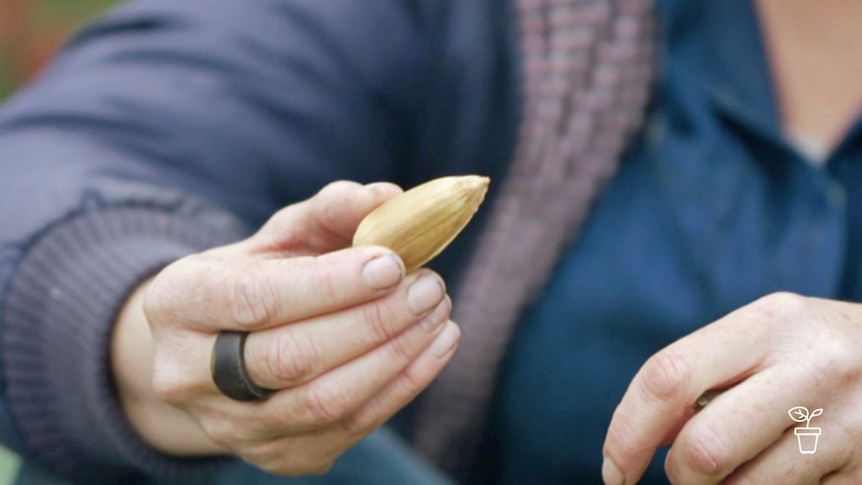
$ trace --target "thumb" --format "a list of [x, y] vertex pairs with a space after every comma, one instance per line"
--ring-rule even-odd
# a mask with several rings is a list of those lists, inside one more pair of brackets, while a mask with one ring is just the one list
[[403, 192], [401, 188], [394, 184], [383, 182], [364, 185], [348, 181], [338, 181], [329, 184], [312, 197], [304, 201], [285, 207], [272, 216], [256, 234], [248, 240], [255, 251], [285, 251], [297, 254], [321, 254], [350, 246], [354, 232], [363, 218], [377, 207], [393, 197]]

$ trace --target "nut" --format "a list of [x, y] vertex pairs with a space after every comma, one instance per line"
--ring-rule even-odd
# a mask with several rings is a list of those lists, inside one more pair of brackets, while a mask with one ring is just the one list
[[484, 199], [490, 178], [476, 175], [442, 177], [417, 186], [389, 200], [367, 215], [358, 226], [353, 239], [353, 246], [378, 245], [389, 248], [402, 258], [407, 274], [418, 269], [436, 256], [451, 243], [471, 219]]

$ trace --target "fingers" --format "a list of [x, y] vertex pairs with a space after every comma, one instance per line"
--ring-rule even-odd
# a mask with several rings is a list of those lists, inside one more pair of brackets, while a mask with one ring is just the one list
[[[387, 366], [387, 376], [393, 377], [368, 400], [352, 413], [346, 413], [338, 419], [333, 415], [326, 419], [329, 425], [310, 433], [283, 436], [269, 441], [262, 441], [248, 447], [242, 456], [271, 473], [289, 475], [326, 472], [334, 459], [348, 448], [370, 434], [382, 425], [426, 388], [450, 360], [456, 348], [460, 335], [457, 325], [449, 321], [441, 326], [430, 345], [426, 344], [420, 354], [407, 366], [392, 374], [393, 367]], [[375, 373], [358, 367], [341, 377], [349, 384], [353, 382], [353, 377], [365, 379], [373, 377]], [[350, 395], [350, 387], [343, 387], [340, 393], [332, 394], [330, 398], [340, 399], [340, 395]], [[248, 420], [255, 420], [260, 429], [266, 428], [259, 418], [251, 414]], [[279, 398], [288, 396], [291, 390], [273, 397]], [[386, 360], [386, 350], [379, 349], [381, 356]], [[280, 408], [271, 408], [269, 412], [280, 413]], [[376, 384], [386, 379], [376, 379]], [[412, 329], [405, 333], [419, 331]], [[257, 409], [258, 416], [261, 410]]]
[[384, 202], [404, 191], [396, 185], [385, 182], [363, 185], [354, 182], [340, 181], [329, 184], [313, 197], [305, 201], [288, 206], [274, 215], [248, 243], [254, 250], [263, 252], [282, 251], [294, 255], [298, 252], [302, 254], [317, 254], [343, 248], [349, 246], [357, 226], [366, 215]]
[[795, 405], [807, 404], [810, 397], [803, 389], [807, 386], [788, 386], [787, 382], [797, 382], [805, 379], [800, 375], [788, 376], [786, 369], [768, 368], [722, 393], [687, 423], [675, 440], [668, 454], [665, 467], [669, 478], [675, 483], [717, 482], [733, 472], [740, 464], [752, 459], [780, 438], [793, 423], [786, 411]]
[[[392, 385], [405, 386], [404, 370], [418, 364], [422, 369], [418, 376], [415, 371], [408, 376], [410, 389], [418, 391], [417, 386], [426, 387], [443, 366], [435, 354], [435, 349], [444, 356], [453, 346], [459, 335], [456, 325], [447, 323], [446, 316], [431, 334], [420, 325], [413, 326], [394, 340], [367, 354], [338, 368], [303, 386], [288, 390], [273, 397], [266, 407], [291, 427], [289, 432], [298, 433], [334, 425], [345, 427], [352, 434], [362, 434], [372, 429], [383, 411], [369, 415], [356, 416], [357, 411], [370, 401], [384, 398], [387, 404], [399, 409], [409, 402], [411, 393], [387, 391]], [[430, 363], [421, 356], [429, 352], [435, 357]]]
[[[272, 329], [253, 332], [248, 336], [245, 346], [245, 362], [247, 371], [254, 382], [265, 388], [280, 389], [296, 386], [309, 381], [388, 342], [412, 326], [417, 326], [431, 333], [436, 325], [446, 320], [451, 309], [451, 302], [445, 293], [445, 285], [438, 275], [428, 270], [420, 270], [404, 280], [396, 289], [382, 298], [337, 312], [321, 315]], [[194, 394], [219, 394], [210, 376], [209, 364], [215, 335], [203, 337], [197, 332], [181, 331], [155, 333], [156, 343], [166, 335], [171, 339], [171, 346], [157, 345], [163, 352], [156, 360], [155, 375], [161, 397], [170, 402], [180, 401]]]
[[[673, 483], [700, 483], [721, 481], [725, 483], [815, 483], [823, 476], [846, 465], [852, 456], [849, 449], [836, 447], [834, 443], [845, 443], [851, 440], [839, 420], [843, 413], [842, 399], [837, 399], [830, 389], [847, 389], [848, 376], [854, 373], [847, 357], [837, 347], [832, 347], [815, 362], [796, 354], [790, 361], [763, 369], [732, 388], [726, 390], [689, 421], [676, 438], [668, 454], [665, 466], [668, 476]], [[819, 435], [821, 425], [829, 428], [829, 444], [822, 440], [816, 449], [817, 457], [801, 453], [801, 443], [792, 431], [811, 427], [811, 431]], [[798, 406], [806, 407], [805, 415], [796, 415], [802, 422], [795, 422], [787, 413]], [[816, 415], [813, 423], [805, 420], [809, 410], [826, 409], [826, 416]]]
[[[603, 475], [605, 482], [609, 484], [634, 483], [640, 478], [663, 439], [684, 420], [691, 406], [704, 391], [737, 382], [752, 374], [762, 363], [763, 356], [767, 354], [769, 342], [768, 333], [760, 318], [775, 308], [774, 303], [738, 311], [676, 342], [652, 357], [636, 375], [614, 413], [605, 441]], [[728, 355], [737, 356], [729, 359]]]
[[[385, 248], [369, 246], [347, 249], [317, 256], [267, 259], [258, 258], [238, 263], [213, 262], [203, 255], [184, 259], [170, 266], [160, 273], [148, 291], [145, 309], [149, 320], [178, 325], [188, 329], [206, 333], [213, 333], [223, 330], [256, 331], [351, 307], [378, 298], [397, 285], [404, 276], [403, 264], [398, 256]], [[175, 288], [182, 288], [182, 303], [178, 304]]]
[[424, 270], [410, 276], [395, 290], [383, 298], [338, 312], [308, 319], [294, 324], [254, 333], [248, 337], [245, 352], [246, 367], [252, 379], [261, 386], [274, 389], [281, 389], [302, 384], [391, 340], [408, 328], [417, 324], [424, 330], [432, 331], [448, 318], [451, 304], [446, 295], [444, 283], [434, 272]]
[[[746, 461], [756, 456], [793, 423], [779, 421], [791, 406], [811, 405], [809, 400], [817, 396], [834, 404], [836, 393], [847, 392], [847, 383], [857, 380], [859, 364], [854, 347], [847, 345], [856, 329], [849, 316], [855, 308], [787, 294], [773, 294], [737, 311], [673, 344], [652, 357], [637, 374], [614, 414], [605, 443], [603, 477], [607, 484], [635, 483], [641, 476], [662, 439], [685, 422], [679, 431], [667, 462], [668, 473], [678, 482], [715, 482]], [[727, 389], [699, 414], [691, 417], [689, 407], [707, 389]]]
[[426, 388], [436, 378], [453, 356], [460, 339], [460, 329], [454, 322], [448, 321], [443, 329], [434, 340], [417, 358], [380, 392], [375, 395], [365, 406], [353, 415], [350, 419], [342, 421], [342, 426], [355, 432], [367, 434], [382, 425]]
[[[848, 446], [847, 436], [839, 436], [840, 426], [826, 426], [823, 431], [825, 435], [829, 431], [828, 436], [817, 436], [816, 453], [804, 454], [800, 452], [800, 439], [794, 433], [794, 428], [788, 428], [774, 443], [755, 458], [741, 466], [723, 481], [724, 485], [763, 484], [798, 484], [821, 483], [821, 478], [842, 468], [850, 462], [852, 447]], [[813, 446], [814, 436], [806, 436], [801, 439], [810, 441], [803, 441], [802, 447]], [[843, 483], [859, 483], [857, 478], [855, 481]], [[674, 483], [686, 483], [681, 480]], [[815, 448], [802, 448], [808, 450]]]
[[[685, 418], [688, 411], [699, 395], [716, 384], [734, 380], [737, 376], [749, 374], [752, 363], [741, 359], [734, 359], [729, 362], [716, 354], [695, 354], [690, 351], [685, 339], [653, 356], [636, 375], [614, 413], [605, 441], [603, 473], [604, 480], [609, 484], [635, 483], [643, 473], [663, 439]], [[704, 348], [694, 343], [690, 349]]]
[[[428, 317], [443, 320], [434, 327], [417, 323], [389, 342], [303, 385], [278, 392], [266, 401], [258, 403], [230, 403], [213, 408], [199, 419], [214, 442], [238, 451], [263, 447], [262, 454], [271, 449], [265, 444], [282, 437], [296, 437], [307, 443], [315, 436], [327, 434], [330, 442], [354, 442], [371, 432], [393, 413], [405, 405], [438, 374], [450, 357], [460, 335], [457, 326], [447, 320], [448, 311], [436, 311]], [[256, 456], [254, 462], [280, 461], [274, 456]], [[316, 449], [314, 455], [329, 455]]]

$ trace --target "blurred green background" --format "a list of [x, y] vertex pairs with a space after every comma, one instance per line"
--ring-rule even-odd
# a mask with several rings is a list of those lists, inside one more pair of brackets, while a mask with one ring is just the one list
[[[113, 4], [116, 0], [0, 0], [0, 100], [38, 74], [39, 70], [49, 61], [56, 50], [72, 31], [80, 26], [82, 22]], [[20, 462], [16, 456], [0, 447], [0, 485], [12, 484]]]
[[0, 98], [4, 97], [38, 73], [39, 69], [49, 60], [57, 48], [69, 34], [88, 18], [113, 4], [117, 0], [0, 0]]

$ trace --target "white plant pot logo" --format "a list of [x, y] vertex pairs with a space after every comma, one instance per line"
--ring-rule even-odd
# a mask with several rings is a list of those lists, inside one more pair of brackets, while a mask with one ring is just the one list
[[817, 427], [810, 427], [810, 422], [813, 418], [822, 414], [823, 409], [819, 408], [809, 413], [808, 408], [801, 406], [797, 406], [787, 411], [793, 421], [801, 423], [804, 422], [805, 426], [796, 427], [793, 432], [797, 437], [800, 454], [813, 454], [816, 452], [818, 440], [821, 433], [821, 428]]

